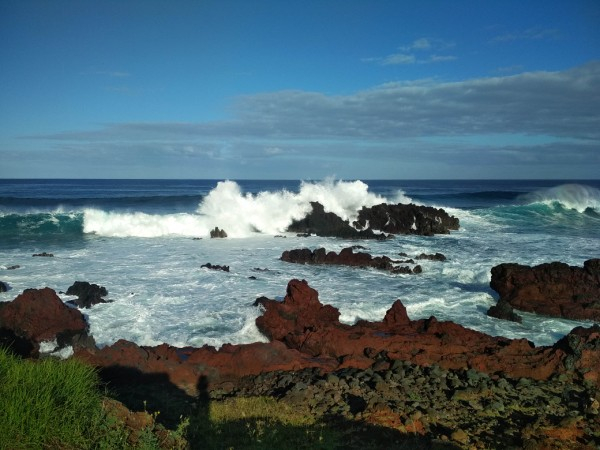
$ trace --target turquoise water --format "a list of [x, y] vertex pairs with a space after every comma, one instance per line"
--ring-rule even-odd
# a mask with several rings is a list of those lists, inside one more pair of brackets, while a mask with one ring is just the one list
[[[321, 301], [338, 307], [347, 324], [359, 319], [380, 320], [396, 298], [401, 298], [413, 320], [434, 315], [441, 320], [451, 320], [490, 334], [527, 338], [538, 344], [551, 344], [579, 323], [524, 314], [523, 325], [488, 318], [484, 312], [497, 300], [489, 286], [490, 268], [499, 263], [514, 262], [532, 265], [556, 260], [579, 266], [587, 259], [600, 257], [600, 181], [520, 181], [351, 181], [329, 180], [316, 182], [284, 181], [154, 180], [0, 180], [0, 280], [8, 284], [11, 290], [0, 295], [0, 300], [10, 301], [24, 289], [48, 286], [63, 292], [77, 279], [106, 286], [111, 302], [86, 310], [93, 334], [101, 345], [125, 338], [148, 346], [165, 342], [178, 346], [250, 342], [263, 339], [253, 322], [260, 311], [250, 305], [257, 296], [281, 297], [290, 278], [303, 278], [319, 291]], [[360, 207], [386, 202], [410, 202], [443, 208], [460, 219], [461, 229], [446, 236], [399, 236], [392, 240], [361, 242], [371, 254], [395, 257], [401, 252], [414, 256], [423, 253], [443, 252], [448, 259], [445, 263], [424, 261], [422, 275], [396, 275], [354, 268], [289, 265], [278, 260], [283, 250], [304, 247], [338, 251], [357, 242], [321, 237], [299, 238], [284, 231], [290, 221], [303, 216], [315, 199], [329, 210], [351, 221]], [[229, 239], [209, 240], [209, 231], [216, 226], [227, 231]], [[212, 271], [199, 267], [207, 262], [230, 266], [230, 273]], [[54, 258], [32, 258], [32, 253], [54, 253]], [[1, 270], [18, 264], [20, 269]]]

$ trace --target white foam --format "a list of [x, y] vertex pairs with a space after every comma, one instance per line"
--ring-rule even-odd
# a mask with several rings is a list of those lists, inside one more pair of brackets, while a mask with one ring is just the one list
[[343, 219], [353, 221], [356, 217], [360, 208], [386, 202], [385, 198], [368, 192], [368, 186], [360, 181], [347, 182], [343, 181], [326, 180], [318, 183], [302, 182], [299, 192], [295, 193], [284, 190], [274, 192], [264, 191], [257, 194], [243, 193], [239, 185], [232, 181], [221, 181], [203, 200], [195, 214], [185, 213], [178, 214], [156, 215], [138, 212], [108, 212], [96, 209], [85, 209], [84, 214], [84, 232], [111, 237], [157, 237], [171, 235], [190, 236], [208, 236], [211, 230], [217, 227], [226, 231], [228, 237], [244, 238], [258, 232], [269, 234], [283, 233], [292, 222], [304, 218], [311, 209], [310, 202], [317, 201], [324, 206], [325, 211], [334, 213]]
[[583, 212], [589, 208], [600, 212], [600, 190], [590, 186], [575, 184], [565, 184], [562, 185], [540, 190], [520, 196], [520, 200], [526, 203], [542, 203], [551, 205], [557, 202], [566, 208], [575, 210], [579, 212]]

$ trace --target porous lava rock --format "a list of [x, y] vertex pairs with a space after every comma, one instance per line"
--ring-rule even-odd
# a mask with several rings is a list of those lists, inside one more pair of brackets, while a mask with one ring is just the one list
[[400, 204], [392, 205], [383, 203], [372, 207], [363, 207], [358, 213], [358, 218], [351, 224], [331, 212], [325, 212], [323, 205], [318, 202], [311, 202], [312, 210], [304, 219], [294, 221], [288, 228], [288, 231], [301, 233], [314, 234], [321, 236], [361, 239], [383, 239], [387, 237], [385, 233], [396, 234], [413, 234], [430, 236], [434, 234], [447, 234], [452, 230], [459, 230], [459, 220], [447, 213], [442, 209], [411, 204]]
[[0, 338], [1, 342], [23, 356], [38, 356], [41, 343], [47, 341], [55, 341], [58, 348], [70, 345], [82, 345], [87, 346], [94, 345], [93, 340], [88, 334], [88, 326], [81, 312], [64, 304], [53, 289], [47, 288], [26, 290], [12, 301], [0, 304]]
[[75, 300], [67, 302], [81, 308], [89, 308], [94, 305], [100, 303], [105, 303], [108, 301], [103, 298], [109, 294], [105, 287], [90, 283], [86, 281], [75, 281], [74, 284], [69, 287], [66, 292], [67, 295], [73, 295], [79, 297]]
[[399, 234], [415, 234], [420, 235], [447, 234], [452, 230], [459, 230], [459, 220], [442, 209], [432, 207], [409, 204], [387, 204], [383, 203], [370, 207], [363, 207], [359, 212], [357, 220], [352, 224], [359, 229], [363, 229], [368, 226], [370, 229], [382, 231], [386, 233]]
[[382, 239], [386, 236], [380, 233], [376, 234], [371, 230], [358, 230], [350, 225], [349, 222], [344, 220], [332, 212], [325, 212], [323, 205], [318, 202], [311, 202], [312, 211], [300, 220], [294, 220], [288, 227], [287, 231], [299, 233], [304, 236], [309, 236], [313, 234], [326, 237], [336, 237], [350, 239]]
[[[569, 370], [588, 371], [586, 377], [596, 380], [600, 366], [584, 369], [582, 360], [583, 356], [563, 342], [552, 347], [536, 347], [528, 340], [493, 337], [451, 322], [441, 322], [434, 317], [418, 320], [409, 320], [401, 301], [395, 301], [382, 322], [360, 321], [353, 325], [339, 323], [339, 311], [331, 306], [324, 306], [319, 302], [317, 292], [304, 281], [292, 280], [288, 283], [287, 294], [282, 302], [262, 298], [258, 301], [266, 310], [256, 321], [259, 330], [272, 340], [281, 340], [289, 347], [316, 357], [332, 357], [339, 360], [341, 366], [369, 366], [376, 355], [385, 354], [389, 359], [410, 361], [420, 365], [436, 364], [447, 369], [471, 368], [488, 373], [502, 372], [512, 377], [527, 377], [537, 379], [546, 379], [555, 374]], [[590, 328], [579, 331], [576, 340], [583, 339], [590, 342], [586, 358], [593, 360], [600, 354], [600, 348], [594, 348], [593, 342], [600, 337], [596, 328]]]
[[286, 262], [302, 264], [315, 264], [352, 266], [364, 268], [373, 268], [388, 271], [394, 273], [403, 273], [407, 274], [414, 273], [420, 273], [420, 266], [416, 266], [414, 271], [409, 267], [405, 266], [401, 267], [394, 265], [395, 262], [387, 256], [374, 257], [368, 253], [362, 252], [355, 253], [352, 247], [341, 249], [339, 254], [332, 251], [327, 252], [325, 248], [320, 248], [313, 251], [305, 248], [301, 249], [287, 250], [282, 253], [281, 260]]
[[491, 278], [490, 287], [499, 293], [499, 302], [506, 302], [516, 309], [554, 317], [584, 320], [600, 321], [600, 259], [591, 259], [584, 262], [583, 267], [570, 266], [564, 263], [556, 262], [541, 264], [533, 267], [511, 263], [500, 264], [491, 269]]

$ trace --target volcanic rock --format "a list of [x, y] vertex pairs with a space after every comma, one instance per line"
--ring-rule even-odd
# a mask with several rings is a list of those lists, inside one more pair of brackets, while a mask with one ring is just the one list
[[226, 234], [225, 230], [220, 229], [217, 227], [214, 228], [214, 229], [210, 231], [210, 237], [213, 238], [226, 238], [227, 236], [227, 232]]
[[107, 301], [101, 297], [108, 295], [106, 288], [98, 285], [83, 281], [76, 281], [73, 285], [68, 288], [66, 292], [67, 295], [75, 295], [79, 297], [75, 300], [66, 303], [72, 304], [80, 308], [90, 308], [92, 305], [100, 303], [107, 303]]
[[506, 300], [502, 299], [503, 300], [499, 300], [497, 304], [490, 307], [487, 312], [488, 316], [504, 320], [507, 320], [520, 323], [522, 322], [522, 317], [515, 313], [513, 308]]
[[[367, 253], [363, 252], [354, 253], [353, 248], [349, 247], [341, 250], [339, 254], [332, 251], [328, 252], [324, 248], [320, 248], [313, 251], [306, 249], [296, 249], [283, 252], [280, 258], [282, 261], [301, 264], [313, 264], [336, 265], [352, 266], [364, 268], [372, 268], [389, 271], [393, 273], [401, 273], [410, 274], [414, 272], [408, 267], [399, 267], [394, 265], [394, 261], [386, 256], [374, 257]], [[416, 266], [418, 267], [415, 273], [419, 273], [420, 266]]]
[[201, 265], [201, 268], [207, 268], [213, 270], [219, 270], [227, 272], [231, 271], [229, 266], [221, 265], [214, 265], [210, 263], [206, 263], [206, 264]]
[[499, 302], [506, 302], [516, 309], [556, 317], [585, 320], [600, 321], [600, 259], [592, 259], [584, 262], [583, 268], [571, 266], [560, 262], [547, 263], [532, 267], [518, 264], [501, 264], [492, 268], [490, 285], [500, 296]]
[[22, 356], [35, 356], [39, 354], [40, 342], [55, 341], [58, 349], [69, 345], [93, 345], [93, 340], [88, 334], [88, 326], [83, 315], [79, 311], [64, 304], [51, 288], [43, 289], [28, 289], [18, 296], [11, 302], [0, 303], [0, 338], [2, 345], [6, 345]]
[[402, 204], [392, 205], [383, 203], [369, 208], [363, 207], [359, 212], [358, 219], [352, 224], [359, 229], [363, 229], [368, 226], [370, 229], [382, 231], [386, 233], [399, 234], [416, 234], [420, 235], [447, 234], [452, 230], [459, 230], [459, 220], [455, 217], [451, 216], [442, 209], [425, 206], [419, 206], [412, 204]]
[[[395, 303], [382, 322], [359, 321], [354, 326], [339, 323], [339, 311], [331, 306], [324, 306], [319, 302], [317, 292], [304, 281], [293, 280], [288, 283], [287, 294], [282, 302], [264, 299], [259, 302], [266, 310], [256, 321], [259, 330], [270, 339], [282, 341], [289, 347], [316, 357], [332, 357], [341, 361], [341, 367], [357, 366], [362, 361], [370, 366], [373, 362], [368, 355], [385, 353], [391, 360], [405, 360], [421, 365], [437, 364], [446, 369], [473, 368], [486, 373], [502, 372], [513, 377], [527, 377], [537, 379], [546, 379], [555, 374], [575, 369], [582, 377], [584, 372], [582, 360], [595, 360], [600, 354], [600, 347], [592, 351], [594, 339], [600, 337], [595, 329], [579, 333], [572, 339], [579, 340], [586, 333], [587, 350], [591, 353], [580, 354], [563, 344], [550, 347], [536, 347], [530, 342], [524, 339], [513, 340], [501, 337], [493, 337], [461, 326], [451, 322], [440, 322], [434, 317], [414, 321], [408, 320], [400, 300]], [[600, 364], [590, 371], [594, 373], [585, 377], [597, 379]]]
[[337, 237], [351, 239], [362, 239], [385, 238], [385, 235], [380, 234], [376, 234], [371, 230], [366, 230], [360, 231], [352, 227], [347, 220], [345, 221], [334, 213], [330, 212], [325, 212], [323, 205], [318, 202], [311, 202], [312, 210], [304, 219], [293, 221], [286, 231], [300, 233], [305, 236], [309, 236], [312, 234], [329, 237]]

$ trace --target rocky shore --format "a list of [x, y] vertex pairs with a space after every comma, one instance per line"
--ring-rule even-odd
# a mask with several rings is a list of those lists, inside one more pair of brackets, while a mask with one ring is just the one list
[[[536, 347], [528, 341], [489, 336], [450, 322], [440, 322], [434, 318], [410, 320], [401, 301], [395, 301], [381, 322], [360, 321], [353, 325], [340, 324], [338, 309], [320, 302], [317, 292], [304, 280], [290, 280], [283, 302], [261, 297], [254, 304], [264, 310], [256, 324], [270, 342], [220, 347], [178, 348], [167, 345], [146, 348], [124, 340], [100, 349], [89, 335], [85, 318], [78, 309], [65, 305], [51, 288], [27, 290], [12, 301], [0, 304], [0, 343], [27, 357], [37, 357], [45, 352], [72, 347], [74, 356], [99, 368], [103, 378], [126, 397], [136, 392], [144, 392], [128, 404], [141, 409], [141, 398], [154, 402], [168, 417], [197, 408], [199, 404], [231, 397], [264, 395], [304, 408], [329, 423], [346, 425], [360, 423], [384, 428], [387, 444], [399, 443], [419, 437], [421, 443], [441, 448], [597, 448], [600, 443], [600, 327], [577, 328], [552, 346]], [[159, 402], [178, 406], [160, 407]]]

